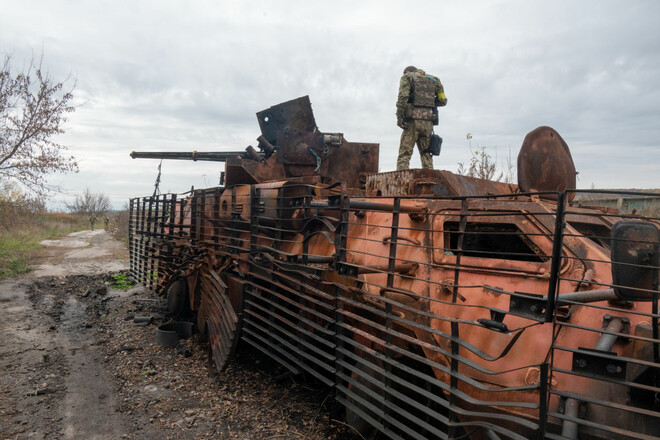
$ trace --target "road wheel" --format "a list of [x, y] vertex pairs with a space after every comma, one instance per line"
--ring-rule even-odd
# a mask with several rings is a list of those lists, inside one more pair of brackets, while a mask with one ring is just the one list
[[188, 284], [185, 278], [179, 278], [169, 287], [167, 294], [167, 310], [169, 314], [175, 317], [180, 317], [189, 313], [190, 311], [188, 288]]

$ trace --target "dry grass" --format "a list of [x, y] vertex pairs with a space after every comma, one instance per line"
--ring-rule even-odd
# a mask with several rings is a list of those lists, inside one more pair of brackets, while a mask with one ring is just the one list
[[129, 213], [128, 209], [124, 209], [116, 212], [111, 219], [112, 224], [114, 225], [114, 238], [121, 241], [128, 243], [129, 221]]
[[38, 252], [43, 247], [38, 243], [45, 239], [50, 239], [60, 237], [69, 233], [89, 228], [89, 224], [84, 216], [62, 213], [33, 212], [29, 210], [19, 209], [15, 206], [0, 205], [0, 279], [17, 275], [29, 271], [28, 261], [30, 257]]

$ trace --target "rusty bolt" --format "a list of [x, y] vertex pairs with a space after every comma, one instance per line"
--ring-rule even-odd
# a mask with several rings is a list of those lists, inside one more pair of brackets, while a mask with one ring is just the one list
[[616, 374], [621, 372], [621, 367], [614, 364], [608, 364], [606, 367], [606, 371], [610, 374]]

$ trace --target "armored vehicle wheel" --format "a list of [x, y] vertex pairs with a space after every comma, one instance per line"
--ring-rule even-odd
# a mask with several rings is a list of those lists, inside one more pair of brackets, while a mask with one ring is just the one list
[[179, 278], [171, 285], [167, 292], [167, 310], [169, 314], [176, 317], [184, 314], [190, 310], [188, 290], [188, 285], [185, 278]]

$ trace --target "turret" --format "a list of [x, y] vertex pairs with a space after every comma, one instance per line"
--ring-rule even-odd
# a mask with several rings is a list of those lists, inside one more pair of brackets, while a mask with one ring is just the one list
[[217, 152], [132, 152], [130, 157], [137, 158], [216, 161], [225, 163], [225, 185], [252, 184], [278, 180], [298, 180], [302, 182], [310, 182], [333, 183], [338, 181], [345, 182], [348, 188], [364, 189], [365, 176], [378, 170], [379, 145], [372, 143], [355, 143], [346, 141], [342, 133], [322, 133], [317, 128], [308, 95], [299, 98], [276, 105], [257, 113], [257, 117], [262, 134], [257, 138], [259, 151], [252, 146], [248, 146], [245, 151]]

